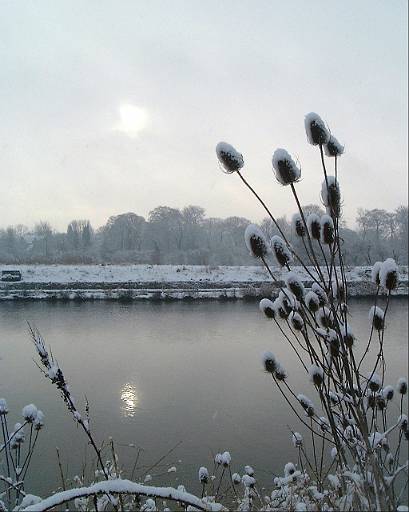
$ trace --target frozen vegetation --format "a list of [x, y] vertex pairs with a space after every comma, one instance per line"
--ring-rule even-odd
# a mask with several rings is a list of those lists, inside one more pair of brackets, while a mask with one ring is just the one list
[[[278, 360], [268, 338], [260, 364], [266, 380], [288, 405], [293, 414], [293, 424], [288, 429], [294, 447], [280, 474], [274, 477], [269, 488], [260, 488], [257, 481], [257, 467], [235, 467], [234, 454], [224, 451], [216, 454], [209, 464], [198, 467], [194, 475], [202, 490], [191, 495], [182, 484], [176, 488], [151, 486], [149, 473], [142, 481], [131, 481], [120, 464], [113, 439], [108, 440], [109, 455], [97, 441], [88, 402], [83, 410], [79, 408], [60, 362], [48, 346], [37, 329], [29, 327], [37, 356], [37, 362], [43, 374], [58, 391], [73, 420], [93, 451], [96, 469], [91, 477], [75, 476], [72, 484], [43, 499], [27, 491], [25, 481], [38, 436], [44, 427], [44, 414], [32, 403], [23, 408], [21, 422], [9, 426], [7, 402], [1, 398], [0, 408], [3, 442], [1, 447], [3, 492], [0, 503], [3, 509], [28, 510], [135, 510], [146, 511], [166, 510], [308, 511], [406, 511], [408, 474], [407, 445], [409, 434], [407, 411], [408, 382], [406, 376], [395, 376], [387, 365], [387, 331], [392, 294], [407, 290], [407, 268], [399, 268], [393, 258], [381, 258], [373, 267], [349, 269], [345, 266], [340, 235], [342, 203], [338, 161], [344, 150], [320, 116], [312, 112], [305, 117], [307, 140], [317, 151], [323, 175], [321, 194], [325, 212], [306, 212], [301, 206], [296, 186], [301, 176], [301, 169], [286, 150], [274, 152], [273, 165], [277, 181], [294, 200], [299, 210], [294, 220], [295, 233], [304, 252], [298, 252], [270, 210], [247, 180], [243, 156], [228, 143], [220, 143], [216, 151], [223, 172], [239, 178], [264, 209], [278, 231], [268, 234], [260, 226], [250, 225], [242, 235], [248, 253], [264, 267], [227, 267], [211, 269], [207, 267], [32, 267], [22, 267], [25, 284], [60, 284], [135, 282], [137, 274], [144, 283], [187, 283], [205, 280], [205, 284], [273, 282], [274, 290], [268, 289], [259, 304], [260, 314], [280, 335], [282, 342], [291, 347], [299, 363], [298, 370], [311, 385], [312, 395], [307, 397], [307, 388], [297, 389], [284, 361]], [[348, 296], [361, 285], [374, 297], [367, 318], [367, 336], [359, 340], [351, 329]], [[248, 435], [247, 443], [257, 442]]]

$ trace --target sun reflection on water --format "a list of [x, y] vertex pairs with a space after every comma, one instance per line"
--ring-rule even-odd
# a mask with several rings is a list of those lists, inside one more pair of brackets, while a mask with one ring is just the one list
[[124, 417], [134, 417], [139, 401], [135, 385], [131, 383], [127, 383], [122, 386], [120, 393], [121, 403], [121, 412]]

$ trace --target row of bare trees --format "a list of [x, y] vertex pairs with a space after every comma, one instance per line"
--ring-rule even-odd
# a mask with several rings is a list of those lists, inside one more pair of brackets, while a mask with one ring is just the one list
[[[131, 212], [110, 217], [105, 225], [95, 231], [89, 220], [74, 220], [68, 224], [66, 232], [58, 232], [47, 222], [40, 222], [31, 230], [22, 225], [10, 226], [0, 231], [0, 263], [129, 263], [225, 265], [243, 265], [253, 263], [242, 243], [243, 232], [250, 220], [240, 217], [217, 218], [207, 217], [202, 207], [190, 205], [182, 209], [160, 206], [150, 212], [147, 219]], [[358, 210], [356, 231], [351, 229], [341, 222], [341, 236], [346, 260], [349, 265], [369, 265], [391, 253], [399, 264], [408, 264], [408, 206], [399, 206], [393, 213], [382, 209]], [[281, 229], [302, 255], [304, 249], [294, 235], [291, 223], [285, 216], [278, 219]], [[267, 218], [261, 222], [261, 228], [270, 237], [277, 234], [277, 227]], [[318, 205], [308, 205], [303, 208], [307, 215], [311, 213], [322, 215], [325, 211]]]

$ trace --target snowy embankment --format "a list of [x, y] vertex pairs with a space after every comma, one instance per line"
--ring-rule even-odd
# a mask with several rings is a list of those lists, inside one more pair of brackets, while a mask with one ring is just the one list
[[[148, 299], [152, 300], [193, 299], [234, 299], [257, 298], [270, 295], [279, 285], [273, 282], [262, 266], [221, 266], [217, 267], [173, 265], [15, 265], [4, 265], [1, 270], [20, 270], [23, 279], [18, 282], [0, 282], [0, 300], [29, 300], [33, 299], [64, 300], [91, 300], [95, 299], [122, 300]], [[375, 294], [375, 287], [370, 281], [371, 267], [355, 267], [347, 270], [348, 291], [351, 296], [367, 296]], [[408, 267], [400, 267], [401, 282], [395, 295], [408, 295]], [[301, 267], [292, 268], [303, 280], [306, 287], [312, 283], [311, 276]], [[273, 273], [279, 281], [283, 280], [287, 272], [274, 267]], [[315, 275], [314, 270], [310, 269], [311, 274]]]

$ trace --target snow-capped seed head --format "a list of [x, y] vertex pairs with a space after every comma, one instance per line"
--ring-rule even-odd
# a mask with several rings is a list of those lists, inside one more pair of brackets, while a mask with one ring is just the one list
[[381, 410], [381, 411], [385, 409], [387, 404], [385, 398], [384, 398], [382, 393], [378, 393], [378, 394], [376, 397], [376, 404], [379, 410]]
[[318, 114], [311, 112], [305, 116], [305, 128], [308, 142], [313, 145], [324, 145], [328, 143], [330, 138], [329, 132], [324, 122]]
[[275, 378], [279, 381], [284, 381], [287, 377], [287, 373], [285, 369], [279, 364], [277, 364], [277, 367], [274, 373]]
[[371, 270], [371, 281], [378, 286], [380, 285], [380, 271], [382, 264], [382, 262], [378, 261], [376, 262], [375, 262]]
[[382, 381], [380, 377], [377, 373], [371, 371], [368, 375], [368, 386], [369, 388], [372, 392], [376, 392], [380, 389]]
[[324, 290], [318, 283], [314, 282], [311, 287], [312, 292], [313, 292], [318, 296], [319, 300], [319, 306], [323, 306], [328, 303], [328, 297], [325, 291]]
[[298, 301], [302, 301], [304, 297], [305, 291], [303, 284], [301, 280], [298, 275], [294, 272], [290, 272], [286, 275], [285, 280], [285, 284], [294, 295]]
[[373, 328], [378, 331], [382, 331], [384, 328], [384, 312], [380, 307], [376, 306], [372, 306], [370, 309], [369, 313], [369, 317], [370, 323]]
[[263, 353], [262, 358], [263, 365], [266, 372], [273, 374], [277, 368], [277, 361], [273, 353], [269, 351]]
[[389, 291], [396, 289], [399, 283], [399, 273], [397, 265], [394, 259], [390, 258], [384, 261], [381, 265], [379, 273], [380, 284]]
[[209, 479], [209, 473], [207, 468], [205, 467], [200, 467], [198, 472], [199, 482], [203, 484], [207, 484]]
[[292, 292], [292, 291], [287, 288], [283, 288], [285, 289], [280, 290], [278, 298], [282, 305], [285, 309], [288, 314], [297, 309], [298, 309], [298, 306], [296, 298]]
[[304, 395], [303, 394], [299, 394], [298, 396], [297, 394], [297, 398], [305, 411], [305, 412], [308, 417], [311, 417], [315, 415], [315, 410], [313, 405], [310, 399]]
[[342, 277], [338, 275], [336, 279], [335, 276], [331, 283], [331, 292], [332, 296], [338, 300], [340, 303], [345, 302], [346, 298], [346, 293], [344, 284], [341, 278]]
[[266, 256], [269, 251], [268, 243], [266, 238], [262, 230], [258, 226], [251, 224], [245, 229], [245, 240], [246, 246], [250, 253], [253, 257], [262, 258]]
[[237, 485], [241, 483], [241, 477], [238, 473], [234, 473], [232, 476], [232, 481], [234, 485]]
[[288, 462], [284, 467], [284, 473], [285, 477], [287, 477], [293, 474], [296, 470], [295, 466], [292, 462]]
[[408, 428], [408, 418], [406, 414], [401, 414], [398, 419], [398, 423], [400, 427], [403, 431], [406, 431]]
[[408, 390], [408, 383], [406, 378], [402, 377], [398, 379], [397, 385], [397, 389], [398, 393], [405, 396]]
[[0, 398], [0, 415], [4, 415], [8, 414], [9, 411], [7, 403], [5, 399], [4, 398]]
[[250, 465], [246, 465], [244, 468], [245, 474], [251, 476], [255, 475], [254, 474], [254, 470]]
[[329, 431], [330, 429], [330, 424], [327, 418], [323, 417], [320, 417], [318, 420], [320, 427], [322, 431]]
[[291, 312], [288, 318], [292, 327], [297, 331], [301, 331], [302, 330], [304, 326], [304, 322], [300, 314], [296, 312], [292, 311], [294, 312]]
[[319, 387], [322, 385], [324, 377], [324, 373], [323, 369], [314, 364], [310, 366], [309, 371], [310, 380], [314, 383], [315, 386]]
[[291, 253], [288, 248], [283, 239], [280, 236], [276, 235], [271, 238], [271, 245], [275, 256], [279, 265], [283, 267], [287, 265], [291, 260]]
[[289, 153], [284, 149], [279, 148], [275, 150], [272, 159], [272, 164], [275, 175], [278, 182], [285, 186], [295, 182], [299, 181], [301, 175], [301, 171]]
[[317, 320], [322, 327], [327, 328], [332, 328], [333, 324], [333, 317], [332, 313], [328, 308], [324, 306], [324, 307], [320, 308], [316, 314], [316, 316]]
[[243, 484], [246, 488], [254, 488], [256, 481], [253, 477], [247, 474], [243, 475], [243, 476], [241, 480]]
[[31, 423], [34, 422], [37, 416], [37, 411], [38, 413], [37, 407], [33, 404], [29, 404], [24, 407], [22, 411], [22, 415], [25, 420]]
[[224, 451], [222, 455], [222, 463], [224, 467], [228, 467], [230, 465], [231, 461], [231, 456], [229, 452], [228, 451]]
[[274, 312], [276, 317], [282, 319], [287, 319], [289, 314], [289, 313], [288, 309], [284, 306], [282, 301], [280, 298], [276, 298], [273, 303]]
[[219, 142], [216, 147], [216, 154], [223, 172], [230, 174], [240, 170], [244, 166], [244, 162], [243, 157], [234, 147], [227, 143], [223, 142]]
[[259, 308], [262, 313], [264, 313], [265, 316], [270, 319], [274, 319], [275, 317], [275, 312], [273, 303], [270, 299], [264, 298], [260, 301], [259, 306]]
[[308, 215], [307, 220], [307, 225], [309, 233], [311, 237], [312, 238], [316, 240], [320, 240], [321, 232], [321, 227], [320, 218], [317, 214], [313, 213], [312, 213]]
[[332, 135], [330, 135], [330, 137], [327, 143], [325, 144], [324, 149], [325, 153], [327, 157], [337, 157], [342, 155], [344, 151], [344, 146], [342, 146], [336, 138]]
[[333, 243], [334, 243], [335, 237], [335, 233], [334, 224], [332, 218], [328, 215], [324, 214], [321, 218], [320, 220], [321, 226], [321, 242], [324, 244], [329, 245]]
[[303, 237], [307, 234], [306, 233], [305, 227], [301, 216], [299, 213], [297, 213], [293, 215], [292, 220], [292, 224], [296, 234], [299, 237]]
[[44, 419], [45, 415], [44, 414], [41, 410], [37, 410], [37, 413], [36, 418], [34, 421], [34, 426], [36, 430], [40, 430], [44, 425]]
[[383, 396], [385, 400], [390, 401], [393, 399], [394, 395], [394, 388], [390, 385], [388, 385], [384, 387], [382, 391], [382, 396]]
[[308, 291], [305, 297], [305, 303], [307, 307], [310, 311], [314, 313], [318, 311], [320, 304], [319, 298], [315, 292], [311, 291]]
[[218, 453], [215, 456], [215, 462], [217, 465], [221, 465], [222, 463], [222, 454]]
[[355, 337], [350, 326], [342, 324], [340, 327], [342, 338], [346, 347], [351, 349], [354, 345], [355, 341]]
[[301, 447], [303, 444], [303, 438], [301, 434], [297, 432], [294, 432], [292, 435], [292, 440], [294, 447]]
[[341, 211], [341, 194], [339, 184], [334, 176], [329, 175], [326, 180], [322, 181], [321, 192], [321, 198], [323, 203], [326, 207], [329, 215], [338, 217]]

